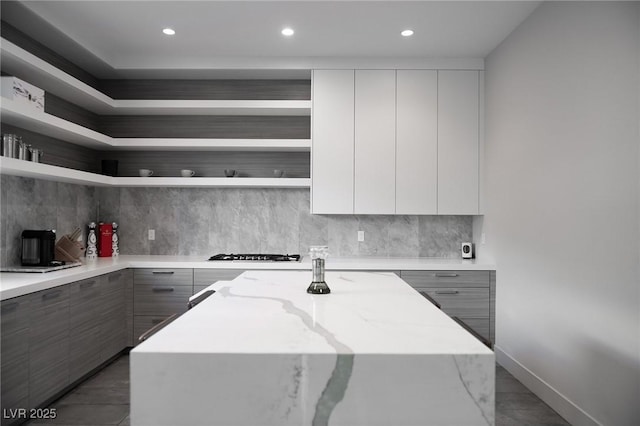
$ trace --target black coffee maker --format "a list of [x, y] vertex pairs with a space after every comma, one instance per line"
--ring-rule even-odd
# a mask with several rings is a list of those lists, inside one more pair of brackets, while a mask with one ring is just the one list
[[22, 233], [22, 243], [21, 262], [22, 266], [51, 266], [62, 263], [55, 261], [55, 245], [56, 237], [55, 230], [24, 230]]

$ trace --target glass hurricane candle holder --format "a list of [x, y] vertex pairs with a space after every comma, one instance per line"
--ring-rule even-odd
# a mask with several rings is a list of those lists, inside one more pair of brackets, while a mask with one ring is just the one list
[[311, 246], [309, 252], [312, 262], [312, 282], [307, 289], [307, 293], [314, 294], [329, 294], [331, 291], [324, 278], [325, 272], [325, 260], [328, 255], [328, 246]]

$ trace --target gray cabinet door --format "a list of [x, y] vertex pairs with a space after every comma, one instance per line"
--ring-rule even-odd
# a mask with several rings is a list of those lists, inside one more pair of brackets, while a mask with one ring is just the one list
[[[28, 408], [29, 360], [29, 299], [27, 295], [3, 301], [0, 306], [1, 307], [0, 326], [1, 348], [1, 405], [4, 410], [24, 408]], [[3, 416], [1, 425], [8, 425], [13, 423], [12, 419]]]
[[168, 317], [174, 314], [180, 314], [186, 312], [189, 298], [193, 293], [193, 269], [177, 269], [156, 268], [152, 269], [134, 269], [133, 306], [134, 323], [133, 328], [133, 340], [137, 345], [139, 336]]
[[100, 328], [101, 319], [99, 314], [100, 304], [100, 295], [102, 291], [102, 277], [96, 277], [89, 279], [68, 284], [70, 294], [69, 321], [69, 379], [71, 384], [101, 364], [100, 347], [101, 343]]
[[449, 315], [457, 317], [483, 337], [492, 341], [492, 335], [493, 324], [491, 314], [494, 301], [491, 297], [491, 271], [441, 271], [401, 271], [400, 276], [417, 291], [440, 304], [443, 311]]
[[102, 363], [122, 351], [127, 345], [127, 337], [126, 302], [125, 298], [126, 292], [125, 272], [114, 272], [103, 277], [100, 311], [101, 322], [100, 327], [100, 333], [102, 341], [100, 348], [100, 357]]
[[134, 315], [154, 315], [169, 316], [176, 313], [182, 313], [186, 311], [189, 297], [192, 295], [193, 287], [193, 269], [136, 269], [134, 272]]
[[244, 270], [234, 269], [194, 269], [193, 278], [194, 276], [194, 287], [193, 294], [198, 292], [214, 283], [218, 281], [229, 281], [234, 279], [244, 272]]
[[29, 333], [29, 407], [35, 407], [45, 402], [54, 395], [64, 389], [69, 383], [69, 290], [67, 285], [31, 294], [29, 301], [31, 311]]

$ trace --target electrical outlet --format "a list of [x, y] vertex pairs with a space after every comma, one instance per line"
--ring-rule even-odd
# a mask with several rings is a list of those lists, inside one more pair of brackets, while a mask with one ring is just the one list
[[148, 239], [151, 240], [155, 240], [155, 230], [153, 229], [149, 229], [148, 232]]
[[486, 242], [485, 233], [481, 233], [481, 243], [483, 246]]
[[357, 234], [357, 238], [358, 242], [364, 242], [364, 231], [358, 231]]

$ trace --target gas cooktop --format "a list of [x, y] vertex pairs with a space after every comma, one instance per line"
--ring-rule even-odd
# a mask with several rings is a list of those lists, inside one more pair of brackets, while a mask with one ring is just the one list
[[300, 261], [301, 257], [300, 255], [278, 254], [217, 254], [207, 259], [210, 261], [232, 261], [236, 260], [243, 261]]

